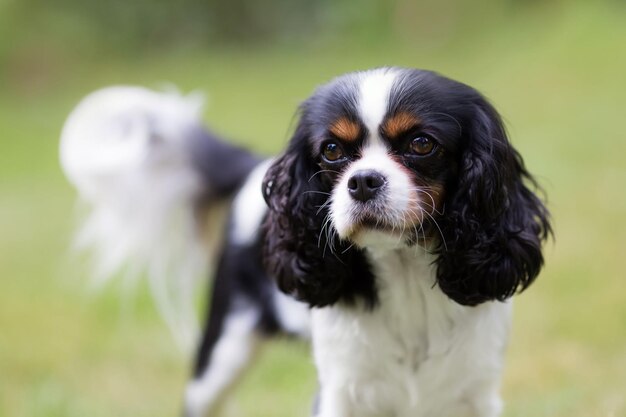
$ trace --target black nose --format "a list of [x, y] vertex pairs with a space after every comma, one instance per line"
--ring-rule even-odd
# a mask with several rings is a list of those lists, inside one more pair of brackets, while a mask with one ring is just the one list
[[356, 200], [364, 202], [374, 198], [378, 192], [386, 182], [385, 177], [373, 170], [361, 170], [353, 174], [348, 181], [348, 189], [351, 196]]

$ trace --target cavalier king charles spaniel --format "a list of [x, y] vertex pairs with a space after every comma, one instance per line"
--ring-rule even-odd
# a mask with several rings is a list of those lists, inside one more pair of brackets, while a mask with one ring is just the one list
[[[201, 125], [197, 100], [130, 87], [116, 87], [98, 91], [83, 101], [71, 115], [63, 131], [61, 153], [64, 170], [91, 210], [79, 237], [84, 245], [95, 247], [100, 256], [100, 275], [113, 273], [130, 260], [157, 282], [181, 282], [205, 268], [210, 246], [217, 249], [208, 317], [198, 350], [194, 372], [186, 391], [184, 411], [187, 417], [214, 416], [228, 391], [247, 367], [257, 346], [267, 337], [283, 333], [311, 339], [320, 386], [313, 413], [317, 417], [496, 417], [502, 410], [499, 388], [511, 317], [510, 297], [530, 286], [543, 265], [542, 244], [551, 232], [548, 211], [535, 192], [537, 185], [507, 137], [501, 118], [491, 104], [475, 89], [429, 71], [392, 67], [345, 74], [320, 87], [300, 107], [299, 121], [283, 155], [267, 160], [222, 141]], [[226, 226], [222, 234], [207, 226], [207, 216]], [[211, 245], [202, 235], [220, 239], [221, 243]], [[177, 309], [164, 301], [166, 313]], [[176, 318], [168, 322], [177, 329]]]

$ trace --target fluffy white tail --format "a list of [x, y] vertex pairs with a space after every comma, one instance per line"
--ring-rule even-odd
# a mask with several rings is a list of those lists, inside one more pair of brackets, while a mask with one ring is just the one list
[[84, 217], [78, 229], [75, 241], [77, 249], [88, 250], [93, 256], [94, 282], [101, 287], [112, 276], [123, 275], [129, 280], [147, 276], [159, 310], [181, 347], [189, 347], [196, 337], [198, 328], [193, 293], [199, 278], [206, 277], [209, 252], [207, 244], [202, 238], [198, 203], [207, 187], [206, 180], [193, 164], [190, 140], [191, 133], [201, 129], [202, 97], [196, 95], [184, 96], [174, 93], [160, 93], [138, 87], [116, 86], [97, 91], [88, 96], [72, 111], [63, 128], [60, 149], [61, 164], [68, 179], [78, 191]]

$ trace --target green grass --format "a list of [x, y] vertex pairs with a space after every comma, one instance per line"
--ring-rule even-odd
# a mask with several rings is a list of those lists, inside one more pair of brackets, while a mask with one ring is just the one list
[[[624, 259], [626, 252], [626, 134], [623, 127], [626, 65], [626, 21], [623, 8], [584, 4], [532, 13], [434, 44], [417, 39], [364, 45], [345, 43], [275, 46], [262, 49], [164, 52], [141, 57], [91, 59], [85, 62], [48, 55], [44, 72], [35, 58], [33, 65], [7, 72], [0, 101], [0, 381], [0, 416], [176, 416], [190, 362], [176, 349], [144, 290], [134, 299], [123, 299], [115, 288], [91, 296], [86, 280], [68, 257], [74, 194], [59, 172], [56, 143], [65, 116], [81, 96], [98, 87], [115, 83], [136, 83], [151, 86], [171, 81], [185, 90], [199, 87], [210, 93], [206, 120], [218, 131], [265, 154], [278, 151], [286, 142], [295, 107], [318, 84], [344, 71], [388, 64], [431, 68], [481, 89], [505, 116], [513, 141], [547, 189], [556, 227], [556, 242], [546, 246], [547, 266], [536, 284], [516, 300], [513, 336], [509, 350], [503, 392], [507, 404], [505, 417], [616, 417], [626, 415], [626, 317]], [[277, 417], [307, 415], [316, 383], [307, 346], [285, 342], [271, 343], [232, 400], [228, 415]]]

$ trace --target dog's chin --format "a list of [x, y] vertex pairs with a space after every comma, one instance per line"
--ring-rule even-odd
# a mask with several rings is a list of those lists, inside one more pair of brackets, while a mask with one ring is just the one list
[[383, 221], [370, 218], [364, 218], [351, 224], [344, 230], [339, 232], [340, 238], [349, 242], [360, 248], [385, 249], [396, 249], [413, 246], [417, 243], [416, 234], [415, 230], [419, 230], [419, 226], [414, 227], [395, 227]]
[[382, 230], [369, 228], [361, 228], [352, 236], [351, 241], [358, 247], [364, 249], [374, 249], [383, 250], [404, 248], [410, 246], [409, 241], [404, 234], [399, 231]]

